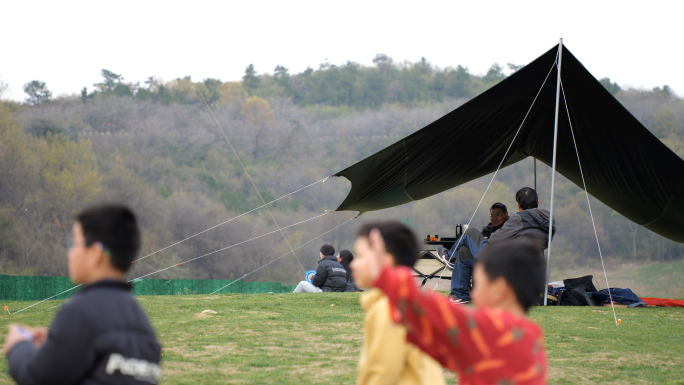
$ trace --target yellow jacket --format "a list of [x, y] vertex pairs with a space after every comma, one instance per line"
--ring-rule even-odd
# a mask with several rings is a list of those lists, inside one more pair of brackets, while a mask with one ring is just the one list
[[388, 298], [378, 289], [373, 289], [363, 293], [360, 298], [361, 307], [365, 310], [364, 341], [360, 357], [357, 376], [357, 384], [364, 385], [399, 384], [432, 385], [441, 385], [445, 384], [442, 367], [438, 363], [415, 346], [406, 342], [406, 330], [404, 326], [394, 323], [391, 317]]

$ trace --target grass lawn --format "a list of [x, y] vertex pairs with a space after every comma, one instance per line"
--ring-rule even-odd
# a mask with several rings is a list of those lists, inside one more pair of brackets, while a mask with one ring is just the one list
[[[247, 384], [353, 384], [362, 335], [363, 314], [356, 293], [325, 293], [321, 294], [246, 294], [201, 296], [159, 296], [137, 297], [151, 318], [163, 346], [163, 384], [207, 384], [224, 383]], [[610, 308], [566, 307], [534, 308], [529, 316], [544, 327], [549, 365], [549, 383], [554, 384], [590, 384], [599, 383], [622, 384], [684, 384], [684, 309], [653, 308], [635, 309], [617, 308], [617, 316], [623, 321], [619, 327], [615, 326]], [[8, 323], [23, 323], [31, 326], [48, 325], [57, 308], [42, 311], [33, 308], [17, 315], [3, 314], [0, 318], [3, 342]], [[0, 363], [0, 384], [12, 384], [4, 358]], [[20, 309], [29, 303], [5, 302], [11, 309]], [[59, 302], [49, 301], [40, 306], [47, 308]], [[455, 383], [453, 374], [448, 373], [448, 383]], [[214, 310], [217, 314], [202, 314], [202, 310]]]

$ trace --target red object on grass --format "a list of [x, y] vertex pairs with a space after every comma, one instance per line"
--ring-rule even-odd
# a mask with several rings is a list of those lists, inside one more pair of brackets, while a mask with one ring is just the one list
[[673, 307], [684, 307], [684, 300], [679, 300], [660, 298], [654, 298], [640, 297], [648, 306], [652, 306]]

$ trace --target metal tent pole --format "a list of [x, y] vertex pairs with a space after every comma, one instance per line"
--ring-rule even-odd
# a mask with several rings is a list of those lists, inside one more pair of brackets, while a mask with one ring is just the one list
[[560, 37], [557, 66], [557, 82], [556, 103], [553, 148], [552, 173], [551, 185], [550, 206], [549, 232], [547, 250], [547, 261], [546, 278], [545, 278], [543, 295], [544, 301], [544, 306], [547, 306], [547, 299], [548, 285], [550, 266], [550, 260], [553, 224], [553, 205], [555, 181], [556, 158], [557, 154], [557, 147], [558, 125], [559, 113], [560, 91], [561, 69], [563, 41]]
[[538, 159], [534, 158], [534, 189], [538, 194], [537, 185], [537, 160]]

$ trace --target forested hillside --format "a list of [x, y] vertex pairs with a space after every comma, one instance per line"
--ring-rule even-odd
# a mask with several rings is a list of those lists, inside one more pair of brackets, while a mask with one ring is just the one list
[[[144, 233], [144, 256], [263, 205], [231, 148], [232, 144], [264, 200], [268, 202], [325, 178], [428, 124], [505, 78], [520, 67], [494, 65], [484, 76], [475, 76], [463, 67], [440, 69], [425, 61], [397, 64], [384, 55], [377, 55], [374, 68], [348, 63], [338, 66], [328, 63], [292, 76], [282, 65], [271, 74], [259, 74], [249, 65], [242, 82], [223, 82], [214, 78], [196, 82], [188, 77], [165, 81], [151, 77], [144, 85], [127, 83], [121, 75], [103, 69], [103, 81], [75, 96], [53, 99], [46, 84], [36, 81], [26, 85], [26, 103], [0, 103], [0, 272], [12, 274], [66, 275], [66, 244], [75, 212], [89, 204], [104, 201], [124, 201], [137, 211]], [[140, 276], [273, 231], [274, 233], [157, 274], [154, 278], [238, 278], [290, 250], [266, 209], [260, 209], [135, 263], [131, 276]], [[455, 223], [467, 223], [491, 176], [487, 176], [434, 197], [400, 207], [367, 214], [297, 251], [297, 256], [306, 270], [313, 268], [320, 243], [329, 242], [339, 248], [351, 248], [358, 221], [380, 218], [410, 218], [418, 234], [452, 235]], [[662, 261], [683, 259], [684, 247], [636, 226], [599, 202], [591, 200], [603, 252], [609, 259], [625, 261]], [[596, 245], [583, 191], [562, 177], [557, 180], [555, 203], [558, 233], [554, 243], [555, 263], [585, 265], [597, 262]], [[684, 102], [666, 86], [650, 90], [624, 90], [606, 78], [602, 82], [635, 116], [678, 155], [684, 157]], [[349, 181], [333, 178], [269, 205], [281, 228], [335, 209], [350, 189]], [[515, 190], [534, 183], [533, 161], [529, 159], [501, 171], [472, 223], [479, 228], [486, 223], [489, 204], [501, 200], [513, 211]], [[335, 212], [283, 231], [293, 248], [353, 217], [357, 213]], [[294, 256], [288, 256], [251, 276], [249, 280], [298, 282], [303, 272]], [[542, 207], [548, 207], [550, 169], [539, 163], [538, 183]]]

